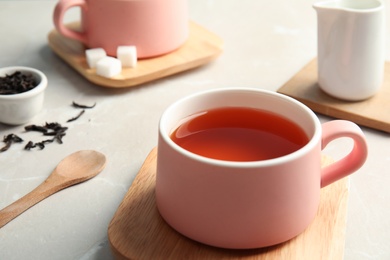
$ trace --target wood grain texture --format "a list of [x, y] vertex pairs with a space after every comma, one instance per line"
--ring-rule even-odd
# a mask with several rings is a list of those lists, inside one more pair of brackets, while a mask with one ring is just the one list
[[[108, 236], [112, 252], [116, 259], [252, 259], [333, 259], [342, 259], [344, 254], [345, 226], [348, 195], [348, 179], [345, 178], [321, 190], [321, 200], [317, 216], [305, 232], [293, 239], [282, 244], [265, 248], [249, 250], [230, 250], [207, 246], [189, 239], [178, 233], [165, 223], [159, 214], [155, 202], [155, 196], [156, 148], [151, 151], [116, 212], [108, 228]], [[323, 165], [328, 164], [332, 161], [329, 157], [323, 157]]]
[[68, 187], [88, 180], [94, 177], [104, 169], [106, 164], [106, 158], [102, 153], [91, 150], [85, 150], [73, 153], [63, 159], [57, 166], [44, 182], [30, 192], [6, 207], [0, 211], [0, 228], [2, 227], [34, 205], [57, 192]]
[[[170, 53], [160, 56], [152, 58], [138, 60], [136, 68], [122, 68], [122, 73], [111, 78], [102, 77], [96, 74], [96, 69], [90, 69], [86, 61], [85, 52], [85, 46], [79, 42], [65, 37], [60, 34], [56, 30], [52, 30], [48, 36], [48, 42], [51, 49], [61, 58], [88, 80], [98, 85], [106, 87], [119, 88], [135, 86], [144, 83], [181, 72], [192, 69], [210, 62], [219, 56], [222, 51], [223, 42], [218, 36], [193, 22], [189, 22], [189, 28], [190, 34], [188, 40], [178, 49]], [[76, 30], [79, 28], [79, 23], [75, 22], [67, 25], [67, 26]]]
[[339, 119], [343, 119], [352, 121], [360, 125], [390, 133], [390, 63], [386, 62], [385, 66], [384, 81], [379, 93], [372, 97], [366, 100], [356, 102], [339, 100], [328, 95], [320, 89], [317, 80], [317, 60], [315, 59], [310, 62], [277, 91], [292, 97], [300, 101], [316, 112]]

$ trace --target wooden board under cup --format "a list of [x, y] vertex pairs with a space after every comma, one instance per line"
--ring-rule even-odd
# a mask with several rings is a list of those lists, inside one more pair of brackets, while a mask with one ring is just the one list
[[[307, 229], [300, 235], [284, 243], [271, 247], [247, 250], [232, 250], [213, 247], [196, 242], [183, 236], [167, 225], [158, 212], [155, 200], [155, 181], [157, 152], [155, 147], [148, 156], [116, 212], [108, 227], [108, 236], [112, 252], [116, 259], [229, 259], [298, 259], [303, 260], [308, 259], [343, 259], [344, 251], [346, 215], [348, 196], [348, 177], [321, 189], [321, 198], [317, 216]], [[321, 164], [326, 165], [333, 161], [330, 157], [323, 156]]]
[[292, 97], [303, 103], [314, 111], [332, 117], [352, 121], [357, 124], [390, 133], [390, 62], [385, 62], [384, 73], [384, 80], [381, 88], [377, 94], [371, 98], [361, 101], [344, 101], [330, 96], [320, 89], [317, 80], [317, 60], [313, 59], [277, 91]]
[[[167, 54], [152, 58], [138, 60], [136, 68], [122, 68], [122, 72], [118, 75], [111, 78], [106, 78], [96, 74], [96, 69], [90, 69], [86, 61], [85, 52], [85, 46], [78, 41], [64, 37], [55, 29], [50, 32], [48, 36], [48, 42], [50, 47], [57, 55], [89, 81], [101, 86], [113, 88], [123, 88], [136, 86], [148, 82], [195, 68], [208, 63], [215, 59], [221, 54], [222, 50], [223, 41], [217, 36], [203, 27], [191, 21], [189, 23], [189, 37], [183, 45], [174, 51]], [[76, 31], [80, 26], [80, 22], [75, 22], [66, 25]]]

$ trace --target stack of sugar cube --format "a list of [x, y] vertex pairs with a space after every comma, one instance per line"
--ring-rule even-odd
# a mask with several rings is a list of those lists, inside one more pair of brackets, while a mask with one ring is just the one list
[[101, 76], [105, 77], [110, 78], [121, 73], [123, 67], [130, 67], [134, 68], [137, 64], [137, 52], [135, 46], [119, 46], [117, 49], [117, 58], [107, 56], [106, 52], [103, 48], [99, 48], [87, 49], [85, 52], [88, 65], [91, 68], [96, 68], [96, 73]]

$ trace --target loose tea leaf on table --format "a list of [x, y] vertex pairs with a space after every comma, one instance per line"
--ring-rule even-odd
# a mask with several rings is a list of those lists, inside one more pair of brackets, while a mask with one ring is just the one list
[[35, 142], [29, 141], [27, 144], [24, 149], [29, 150], [33, 148], [38, 147], [41, 149], [45, 149], [45, 144], [50, 143], [56, 141], [60, 144], [64, 143], [63, 142], [62, 139], [66, 134], [67, 127], [63, 127], [61, 124], [54, 122], [52, 123], [47, 123], [43, 126], [31, 125], [25, 127], [26, 132], [27, 131], [35, 131], [42, 132], [44, 136], [53, 136], [53, 138], [34, 143]]
[[9, 149], [13, 142], [14, 143], [19, 143], [23, 142], [23, 139], [14, 134], [10, 134], [5, 136], [4, 135], [3, 141], [5, 144], [5, 146], [0, 149], [0, 152], [3, 152]]
[[[33, 125], [35, 124], [25, 126], [24, 128], [26, 132], [34, 131], [35, 132], [39, 132], [43, 134], [43, 136], [52, 136], [52, 138], [47, 139], [37, 142], [30, 141], [25, 145], [24, 150], [30, 150], [37, 147], [44, 150], [46, 144], [56, 142], [60, 144], [63, 143], [62, 139], [66, 134], [68, 127], [65, 127], [60, 124], [56, 122], [48, 123], [46, 121], [45, 125]], [[23, 140], [14, 134], [10, 134], [5, 136], [3, 141], [6, 145], [0, 149], [0, 153], [5, 151], [8, 150], [12, 143], [23, 142]], [[72, 105], [77, 108], [84, 108], [78, 115], [66, 121], [71, 122], [76, 120], [85, 113], [85, 109], [89, 109], [95, 107], [96, 103], [91, 106], [84, 105], [73, 102]]]
[[68, 120], [67, 121], [67, 122], [71, 122], [77, 120], [81, 115], [85, 113], [85, 112], [84, 108], [78, 115]]
[[94, 104], [90, 106], [79, 104], [73, 101], [72, 104], [74, 107], [79, 108], [88, 109], [93, 108], [97, 105], [96, 104], [95, 102]]
[[31, 125], [27, 125], [29, 126], [25, 126], [25, 130], [28, 131], [36, 131], [40, 132], [45, 133], [49, 130], [43, 126]]

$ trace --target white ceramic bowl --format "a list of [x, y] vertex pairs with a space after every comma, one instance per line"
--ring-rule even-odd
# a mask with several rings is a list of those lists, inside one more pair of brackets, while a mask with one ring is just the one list
[[40, 112], [43, 106], [44, 96], [44, 92], [47, 86], [47, 77], [40, 71], [33, 68], [17, 66], [12, 67], [8, 67], [0, 68], [0, 77], [5, 77], [6, 75], [10, 75], [17, 71], [19, 71], [25, 74], [31, 74], [37, 81], [38, 85], [32, 89], [22, 93], [14, 94], [7, 94], [9, 95], [0, 94], [0, 123], [10, 124], [11, 125], [18, 125], [26, 123], [31, 120], [34, 116]]

